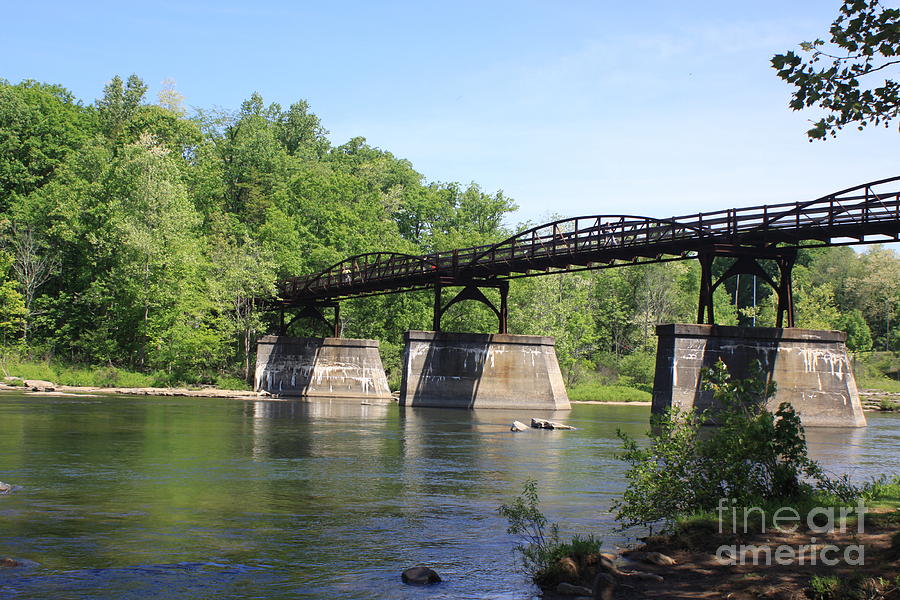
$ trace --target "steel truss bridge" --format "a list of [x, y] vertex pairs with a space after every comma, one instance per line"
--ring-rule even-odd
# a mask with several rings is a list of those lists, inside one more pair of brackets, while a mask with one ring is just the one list
[[[334, 327], [335, 337], [340, 333], [339, 300], [425, 289], [435, 289], [434, 330], [439, 332], [441, 317], [452, 304], [467, 299], [483, 302], [497, 315], [501, 334], [507, 330], [507, 296], [509, 279], [697, 258], [701, 264], [701, 284], [697, 323], [714, 323], [713, 291], [726, 279], [737, 274], [755, 274], [774, 289], [778, 298], [778, 326], [795, 326], [790, 274], [799, 248], [900, 241], [900, 176], [858, 185], [811, 201], [758, 206], [664, 218], [624, 215], [595, 215], [563, 219], [531, 228], [497, 243], [423, 255], [378, 252], [352, 256], [319, 273], [278, 282], [278, 297], [267, 304], [282, 313], [282, 331], [286, 331], [284, 312], [295, 312], [292, 320], [311, 316]], [[716, 257], [729, 257], [737, 259], [723, 275], [714, 279], [711, 268]], [[774, 260], [780, 273], [776, 281], [761, 267], [759, 260]], [[483, 288], [499, 288], [501, 301], [498, 308], [481, 292]], [[445, 305], [441, 292], [444, 287], [464, 288]], [[334, 308], [333, 322], [324, 318], [323, 308]]]

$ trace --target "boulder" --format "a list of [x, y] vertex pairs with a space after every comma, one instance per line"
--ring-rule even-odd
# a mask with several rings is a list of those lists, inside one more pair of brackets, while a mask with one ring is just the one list
[[55, 391], [56, 385], [52, 382], [41, 380], [24, 380], [25, 386], [31, 388], [32, 391]]
[[519, 421], [513, 421], [511, 426], [510, 431], [517, 432], [524, 431], [529, 428], [523, 423]]
[[409, 585], [428, 585], [438, 583], [442, 581], [439, 575], [433, 570], [427, 567], [421, 566], [416, 566], [404, 570], [401, 576], [403, 582]]
[[567, 430], [573, 430], [577, 428], [562, 424], [557, 422], [541, 419], [535, 418], [531, 418], [531, 428], [547, 429], [556, 430], [554, 429]]
[[593, 591], [587, 587], [571, 584], [566, 582], [562, 582], [557, 585], [556, 592], [561, 595], [576, 596], [593, 596]]

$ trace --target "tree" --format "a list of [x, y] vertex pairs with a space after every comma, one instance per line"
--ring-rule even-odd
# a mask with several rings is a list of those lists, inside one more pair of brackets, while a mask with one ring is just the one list
[[76, 103], [72, 94], [60, 86], [42, 84], [29, 80], [13, 86], [0, 81], [0, 211], [7, 209], [14, 195], [21, 196], [29, 194], [47, 183], [57, 168], [71, 152], [79, 147], [89, 132], [88, 120], [82, 107]]
[[96, 104], [102, 129], [110, 139], [116, 138], [126, 123], [135, 115], [143, 100], [147, 90], [146, 84], [136, 75], [132, 73], [125, 84], [117, 74], [105, 87], [103, 98], [97, 100]]
[[896, 324], [896, 313], [900, 311], [900, 257], [892, 250], [877, 245], [872, 247], [860, 257], [863, 265], [862, 274], [850, 280], [850, 286], [856, 297], [857, 306], [861, 309], [872, 332], [880, 337], [880, 345], [886, 350], [891, 348], [892, 324]]
[[23, 329], [27, 312], [24, 300], [21, 295], [16, 289], [16, 282], [8, 277], [14, 258], [10, 253], [0, 251], [0, 340], [5, 342], [11, 337], [18, 335]]
[[[47, 282], [56, 266], [55, 259], [35, 236], [31, 228], [27, 227], [23, 229], [13, 226], [11, 233], [11, 244], [13, 251], [13, 271], [24, 295], [23, 297], [27, 316], [33, 315], [33, 305], [39, 288]], [[28, 334], [28, 319], [23, 323], [23, 341], [27, 342]]]
[[870, 330], [860, 310], [856, 309], [841, 316], [838, 326], [840, 329], [846, 332], [848, 336], [846, 344], [851, 351], [864, 352], [872, 349], [873, 342]]
[[882, 72], [900, 63], [900, 9], [882, 7], [878, 0], [844, 0], [837, 17], [830, 27], [830, 39], [828, 44], [820, 39], [800, 44], [802, 56], [792, 51], [776, 55], [771, 59], [772, 65], [778, 72], [778, 76], [795, 87], [789, 106], [795, 111], [815, 106], [824, 110], [828, 113], [807, 131], [810, 141], [836, 135], [846, 125], [855, 124], [860, 131], [868, 125], [886, 125], [900, 113], [900, 84], [888, 78], [881, 79]]

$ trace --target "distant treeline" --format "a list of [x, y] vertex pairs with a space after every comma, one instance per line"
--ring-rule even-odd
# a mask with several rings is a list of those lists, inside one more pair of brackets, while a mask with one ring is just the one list
[[[167, 85], [152, 104], [143, 81], [134, 74], [125, 81], [115, 76], [92, 105], [81, 102], [63, 87], [30, 81], [13, 84], [0, 80], [0, 333], [4, 345], [72, 364], [115, 366], [155, 374], [158, 380], [189, 383], [211, 382], [224, 374], [247, 378], [256, 338], [273, 327], [273, 315], [260, 312], [252, 299], [271, 295], [278, 279], [315, 272], [353, 254], [377, 251], [424, 253], [498, 241], [515, 232], [505, 225], [517, 206], [501, 192], [487, 193], [476, 184], [430, 182], [407, 161], [368, 144], [361, 136], [333, 146], [322, 123], [303, 100], [284, 108], [253, 94], [237, 111], [197, 110], [188, 115], [179, 92]], [[700, 272], [694, 261], [515, 280], [510, 293], [510, 332], [556, 335], [561, 365], [571, 381], [590, 373], [620, 373], [635, 385], [647, 378], [657, 322], [694, 321]], [[853, 349], [896, 347], [900, 336], [900, 259], [895, 252], [875, 247], [860, 256], [847, 247], [802, 252], [794, 275], [799, 327], [848, 329]], [[432, 298], [421, 291], [352, 301], [342, 306], [345, 336], [379, 338], [387, 368], [396, 377], [402, 331], [431, 328]], [[754, 282], [746, 276], [720, 287], [717, 308], [719, 322], [771, 325], [775, 317], [771, 290]], [[493, 332], [497, 319], [479, 304], [456, 304], [443, 321], [446, 330]], [[315, 323], [296, 323], [293, 334], [323, 335]], [[596, 213], [620, 212], [599, 198]]]

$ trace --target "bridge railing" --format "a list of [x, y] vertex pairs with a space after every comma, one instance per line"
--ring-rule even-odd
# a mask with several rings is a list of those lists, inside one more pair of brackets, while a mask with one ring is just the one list
[[416, 256], [389, 252], [373, 253], [351, 257], [315, 275], [288, 279], [279, 284], [282, 298], [292, 297], [353, 294], [368, 289], [424, 286], [435, 278], [487, 270], [501, 275], [528, 263], [564, 262], [568, 258], [593, 258], [602, 263], [604, 251], [634, 250], [637, 256], [649, 256], [656, 252], [690, 251], [700, 244], [721, 243], [763, 244], [789, 240], [820, 239], [857, 234], [880, 223], [888, 223], [895, 236], [900, 230], [900, 191], [877, 191], [880, 186], [896, 183], [900, 176], [854, 187], [811, 201], [758, 206], [694, 214], [664, 219], [627, 215], [598, 215], [565, 219], [537, 226], [498, 243]]

